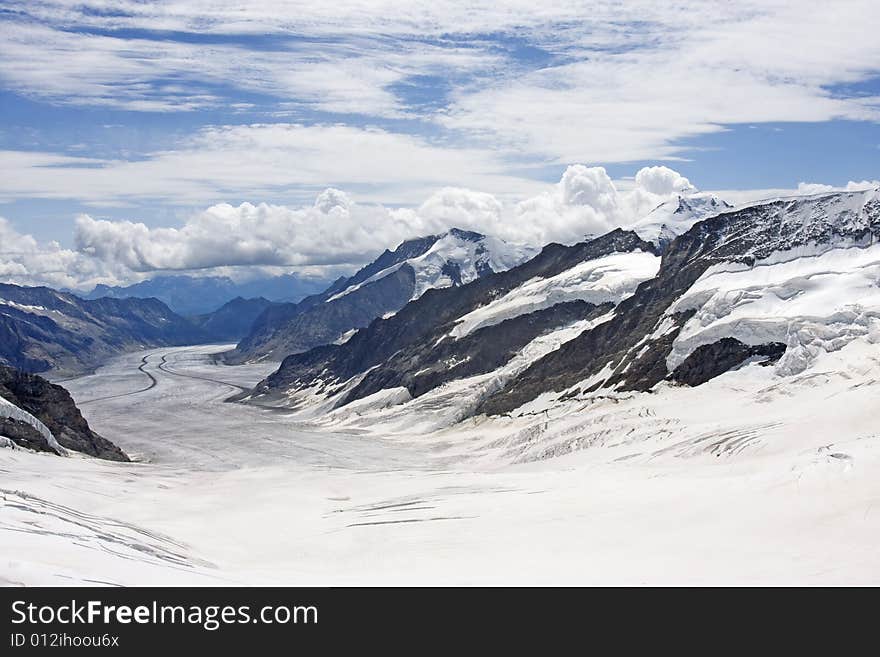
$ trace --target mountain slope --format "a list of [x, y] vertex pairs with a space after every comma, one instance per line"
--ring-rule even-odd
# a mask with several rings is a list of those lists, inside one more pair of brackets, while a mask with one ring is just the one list
[[[657, 277], [640, 285], [634, 296], [621, 303], [613, 319], [590, 330], [532, 365], [518, 378], [485, 402], [478, 411], [490, 414], [509, 412], [545, 393], [577, 394], [598, 388], [645, 391], [665, 379], [702, 345], [710, 345], [727, 337], [773, 352], [772, 343], [786, 343], [785, 354], [767, 356], [778, 359], [782, 372], [811, 352], [839, 347], [851, 338], [879, 330], [873, 319], [880, 313], [880, 303], [872, 285], [877, 279], [878, 238], [880, 234], [880, 192], [839, 193], [773, 201], [722, 214], [699, 223], [668, 246]], [[718, 357], [709, 350], [702, 350], [705, 358]], [[840, 268], [845, 260], [849, 271]]]
[[52, 370], [55, 375], [77, 373], [93, 369], [109, 357], [125, 351], [155, 345], [177, 345], [204, 341], [203, 332], [187, 320], [175, 314], [157, 299], [111, 299], [84, 300], [74, 295], [42, 287], [24, 287], [0, 283], [0, 363], [32, 372], [44, 372]]
[[548, 246], [531, 262], [458, 288], [429, 291], [388, 319], [375, 321], [342, 345], [323, 347], [286, 358], [279, 370], [256, 387], [251, 397], [296, 408], [303, 418], [362, 427], [384, 421], [392, 431], [436, 430], [475, 415], [542, 413], [555, 404], [651, 390], [660, 382], [697, 387], [731, 370], [757, 364], [781, 380], [809, 371], [815, 362], [853, 342], [880, 345], [880, 191], [773, 200], [706, 218], [666, 245], [661, 261], [651, 254], [654, 246], [621, 229], [576, 247]]
[[[254, 392], [255, 397], [284, 398], [317, 388], [338, 393], [351, 380], [343, 394], [336, 397], [336, 404], [351, 402], [385, 389], [404, 387], [408, 395], [417, 396], [451, 379], [489, 371], [505, 364], [540, 336], [580, 324], [584, 330], [588, 323], [604, 315], [642, 281], [653, 276], [659, 263], [652, 246], [631, 233], [619, 230], [592, 241], [571, 246], [551, 244], [530, 261], [506, 271], [485, 276], [461, 287], [430, 290], [389, 318], [376, 320], [352, 336], [345, 344], [321, 347], [286, 358], [277, 372], [258, 385]], [[554, 296], [542, 286], [548, 281], [556, 281], [562, 291]], [[476, 323], [473, 318], [495, 305], [500, 306]]]
[[52, 451], [63, 455], [63, 447], [104, 459], [118, 461], [129, 461], [128, 457], [115, 445], [92, 431], [67, 391], [61, 386], [50, 383], [41, 377], [0, 365], [0, 435], [9, 438], [21, 446], [40, 451]]
[[323, 293], [306, 298], [298, 304], [281, 306], [269, 309], [255, 322], [253, 329], [227, 357], [227, 362], [234, 363], [271, 358], [281, 359], [286, 355], [305, 352], [314, 347], [347, 339], [355, 330], [366, 326], [375, 319], [397, 312], [410, 301], [431, 289], [462, 285], [495, 271], [502, 271], [527, 259], [531, 252], [527, 247], [510, 245], [500, 240], [471, 232], [453, 229], [446, 233], [403, 242], [395, 251], [386, 251], [374, 261], [349, 278], [338, 280]]

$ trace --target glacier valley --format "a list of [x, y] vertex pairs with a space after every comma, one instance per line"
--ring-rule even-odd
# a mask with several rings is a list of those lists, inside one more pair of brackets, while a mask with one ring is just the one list
[[546, 405], [515, 417], [479, 419], [425, 436], [416, 426], [410, 432], [394, 407], [364, 409], [341, 424], [297, 421], [284, 411], [223, 401], [271, 369], [272, 365], [216, 366], [209, 356], [223, 347], [178, 347], [125, 355], [91, 376], [65, 382], [94, 429], [114, 439], [134, 460], [128, 464], [78, 457], [61, 458], [19, 450], [0, 450], [4, 504], [0, 527], [5, 547], [0, 576], [5, 584], [290, 584], [787, 584], [878, 583], [880, 523], [875, 473], [880, 461], [876, 413], [880, 360], [871, 344], [860, 338], [815, 360], [804, 372], [782, 379], [770, 368], [751, 363], [693, 389], [664, 386], [654, 393], [610, 394]]

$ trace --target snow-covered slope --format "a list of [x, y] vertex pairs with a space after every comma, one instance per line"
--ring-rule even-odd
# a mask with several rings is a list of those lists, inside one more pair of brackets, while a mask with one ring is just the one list
[[648, 390], [667, 378], [696, 386], [755, 356], [767, 363], [779, 359], [779, 372], [798, 372], [820, 349], [839, 347], [854, 336], [873, 336], [876, 310], [876, 245], [880, 239], [880, 193], [876, 190], [865, 192], [842, 192], [764, 202], [704, 219], [667, 246], [657, 277], [640, 286], [636, 294], [621, 303], [614, 319], [582, 335], [536, 363], [481, 408], [484, 413], [509, 412], [545, 395], [558, 396], [597, 389]]
[[538, 249], [528, 245], [509, 243], [497, 238], [454, 228], [447, 232], [431, 238], [435, 240], [426, 253], [400, 261], [362, 281], [350, 285], [326, 299], [326, 302], [332, 302], [383, 278], [406, 266], [412, 267], [415, 274], [415, 283], [411, 299], [416, 299], [430, 289], [466, 284], [487, 273], [504, 271], [520, 264], [534, 255]]
[[[665, 381], [697, 386], [745, 363], [760, 362], [781, 377], [806, 372], [821, 354], [833, 352], [854, 341], [880, 345], [880, 194], [870, 191], [778, 199], [734, 210], [709, 195], [679, 199], [675, 230], [688, 229], [665, 246], [662, 262], [656, 248], [634, 233], [621, 232], [588, 242], [590, 252], [553, 245], [529, 263], [473, 284], [420, 298], [390, 318], [352, 336], [345, 344], [291, 358], [257, 388], [255, 397], [301, 407], [305, 397], [331, 421], [358, 422], [377, 413], [401, 426], [438, 427], [476, 414], [535, 413], [562, 399], [612, 391], [648, 391]], [[676, 211], [668, 208], [667, 219], [644, 225], [665, 226]], [[711, 216], [697, 222], [700, 212]]]
[[570, 301], [580, 300], [595, 304], [609, 302], [618, 303], [632, 294], [640, 283], [655, 276], [660, 264], [660, 257], [652, 253], [637, 250], [629, 253], [616, 253], [582, 262], [554, 276], [546, 278], [536, 277], [460, 318], [450, 334], [456, 338], [461, 338], [481, 328], [494, 325], [508, 319]]
[[534, 362], [586, 331], [610, 319], [614, 311], [609, 312], [596, 318], [578, 320], [552, 328], [542, 333], [515, 351], [503, 365], [489, 372], [451, 380], [416, 398], [412, 397], [406, 387], [388, 388], [338, 408], [314, 406], [305, 408], [295, 416], [311, 420], [323, 427], [345, 427], [358, 430], [380, 431], [386, 433], [428, 433], [451, 427], [471, 416], [484, 399], [500, 389]]
[[[388, 398], [403, 399], [396, 393], [390, 397], [385, 391], [404, 388], [413, 399], [449, 382], [505, 370], [505, 376], [494, 376], [495, 383], [506, 382], [522, 368], [507, 368], [515, 359], [526, 365], [539, 356], [523, 361], [519, 354], [538, 354], [533, 345], [560, 345], [561, 341], [548, 337], [555, 334], [569, 338], [590, 327], [636, 290], [640, 283], [656, 274], [660, 260], [653, 246], [631, 232], [616, 230], [602, 237], [572, 246], [550, 244], [534, 259], [506, 271], [483, 276], [463, 285], [434, 291], [408, 303], [402, 310], [361, 330], [342, 344], [288, 357], [278, 371], [258, 386], [254, 396], [296, 406], [321, 404], [320, 395], [334, 396], [336, 405], [348, 405], [368, 396], [385, 404]], [[476, 393], [470, 397], [471, 405], [482, 397]]]

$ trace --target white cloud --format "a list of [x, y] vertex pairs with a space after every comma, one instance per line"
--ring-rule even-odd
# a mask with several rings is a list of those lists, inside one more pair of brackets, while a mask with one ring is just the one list
[[136, 161], [104, 160], [19, 151], [0, 151], [0, 198], [41, 198], [72, 199], [95, 204], [124, 203], [146, 200], [184, 206], [213, 203], [220, 199], [260, 198], [299, 202], [328, 185], [359, 190], [361, 197], [401, 204], [417, 202], [439, 186], [452, 184], [474, 186], [494, 192], [527, 193], [541, 185], [520, 177], [503, 173], [507, 165], [493, 152], [434, 144], [422, 138], [373, 128], [357, 128], [341, 125], [259, 124], [205, 128], [175, 149], [156, 152]]
[[861, 181], [850, 181], [844, 186], [840, 187], [819, 183], [811, 183], [801, 182], [798, 184], [797, 193], [806, 195], [837, 191], [862, 191], [880, 187], [880, 181], [876, 180], [870, 181], [865, 180]]
[[65, 26], [110, 29], [139, 29], [217, 34], [278, 34], [359, 35], [379, 33], [403, 37], [424, 36], [439, 37], [458, 32], [468, 34], [526, 29], [539, 30], [546, 34], [571, 31], [571, 22], [580, 19], [606, 26], [607, 33], [595, 35], [594, 40], [606, 39], [621, 32], [618, 19], [637, 12], [646, 20], [657, 20], [669, 15], [669, 8], [649, 2], [631, 2], [623, 6], [619, 2], [598, 1], [545, 0], [538, 9], [530, 0], [513, 0], [477, 5], [467, 0], [413, 0], [403, 3], [392, 0], [340, 0], [330, 3], [313, 0], [253, 0], [245, 4], [234, 0], [157, 0], [147, 3], [135, 0], [31, 0], [18, 10], [20, 14]]
[[[554, 162], [576, 161], [586, 156], [599, 161], [616, 162], [680, 156], [682, 139], [723, 130], [725, 125], [775, 121], [880, 120], [880, 98], [843, 93], [836, 85], [866, 80], [880, 71], [880, 40], [876, 39], [880, 18], [871, 1], [851, 1], [810, 5], [809, 11], [793, 2], [737, 3], [691, 3], [668, 7], [665, 20], [648, 11], [649, 27], [635, 30], [633, 47], [609, 51], [586, 46], [569, 53], [565, 63], [513, 77], [507, 76], [481, 88], [461, 91], [441, 120], [445, 126], [491, 138], [521, 153], [540, 154]], [[627, 3], [622, 14], [636, 14], [642, 3]]]
[[75, 239], [78, 252], [112, 266], [141, 272], [259, 266], [294, 267], [323, 265], [362, 264], [384, 248], [392, 248], [404, 240], [457, 227], [540, 246], [551, 241], [570, 243], [632, 223], [653, 208], [691, 185], [676, 172], [664, 168], [638, 171], [633, 189], [620, 192], [602, 167], [570, 166], [552, 190], [508, 206], [491, 194], [463, 188], [441, 188], [415, 209], [395, 209], [356, 203], [345, 193], [332, 187], [321, 192], [312, 205], [296, 208], [267, 204], [215, 205], [189, 218], [182, 228], [151, 228], [137, 222], [96, 220], [85, 214], [77, 218]]
[[[33, 237], [16, 232], [6, 220], [0, 218], [0, 280], [87, 290], [97, 283], [124, 284], [167, 272], [244, 277], [257, 273], [276, 274], [293, 270], [310, 273], [347, 272], [409, 238], [439, 233], [455, 226], [538, 247], [550, 242], [571, 243], [621, 227], [629, 227], [661, 203], [677, 195], [697, 191], [686, 178], [666, 167], [645, 167], [630, 180], [616, 184], [602, 167], [575, 165], [567, 167], [559, 182], [545, 191], [518, 202], [506, 202], [489, 193], [458, 187], [442, 187], [415, 208], [393, 208], [355, 201], [345, 192], [332, 187], [319, 192], [312, 203], [294, 207], [264, 203], [216, 204], [187, 218], [181, 227], [151, 227], [136, 221], [110, 221], [81, 214], [75, 223], [75, 250], [65, 249], [55, 243], [39, 244]], [[861, 181], [838, 188], [827, 185], [802, 183], [797, 190], [764, 190], [720, 192], [721, 197], [739, 203], [770, 197], [848, 189], [864, 189], [880, 185], [878, 181]]]
[[424, 218], [410, 211], [388, 209], [382, 206], [356, 204], [341, 190], [327, 189], [320, 193], [313, 205], [294, 208], [276, 205], [243, 203], [237, 206], [217, 204], [189, 218], [181, 228], [151, 228], [142, 223], [127, 221], [108, 221], [81, 215], [77, 218], [75, 237], [77, 251], [89, 257], [137, 272], [206, 270], [221, 267], [308, 267], [334, 265], [360, 265], [383, 250], [409, 238], [443, 230], [448, 224], [435, 218]]
[[250, 48], [241, 44], [210, 44], [167, 39], [131, 38], [66, 31], [39, 24], [0, 21], [5, 40], [0, 57], [0, 77], [6, 87], [35, 98], [61, 104], [90, 105], [153, 112], [186, 111], [220, 107], [229, 91], [217, 87], [231, 86], [234, 90], [272, 95], [281, 101], [283, 106], [344, 114], [350, 113], [381, 117], [404, 117], [408, 110], [388, 88], [410, 76], [439, 73], [454, 75], [488, 69], [499, 63], [499, 56], [480, 48], [442, 47], [414, 41], [391, 42], [376, 35], [367, 42], [355, 44], [288, 41], [273, 48]]
[[482, 232], [493, 235], [501, 235], [505, 233], [502, 215], [503, 204], [493, 195], [464, 188], [454, 188], [448, 187], [435, 192], [410, 215], [412, 221], [422, 221], [442, 229], [453, 227]]
[[636, 174], [635, 179], [637, 186], [652, 194], [665, 195], [682, 192], [694, 189], [689, 180], [677, 172], [665, 166], [652, 166], [643, 168]]
[[128, 272], [117, 263], [99, 260], [71, 250], [62, 248], [57, 242], [42, 244], [29, 235], [18, 233], [6, 219], [0, 216], [0, 282], [11, 282], [27, 285], [43, 285], [58, 288], [92, 287], [95, 283], [104, 282], [115, 283], [125, 279]]
[[[210, 0], [168, 0], [146, 3], [133, 0], [31, 0], [0, 24], [5, 36], [0, 59], [0, 76], [11, 89], [53, 102], [106, 105], [149, 111], [191, 110], [228, 103], [225, 87], [275, 96], [283, 111], [313, 110], [387, 118], [409, 117], [440, 124], [456, 139], [466, 134], [473, 148], [560, 164], [583, 160], [617, 162], [680, 157], [682, 139], [719, 131], [729, 124], [775, 121], [880, 120], [880, 98], [845, 92], [839, 85], [861, 82], [880, 73], [880, 16], [872, 0], [843, 0], [831, 3], [751, 0], [729, 4], [708, 0], [669, 4], [643, 0], [540, 3], [512, 0], [478, 6], [459, 0], [301, 2]], [[394, 85], [435, 74], [453, 86], [446, 106], [436, 111], [410, 106]], [[557, 58], [532, 62], [516, 57], [487, 35], [508, 36]], [[254, 47], [241, 35], [274, 35], [277, 39]], [[138, 38], [123, 37], [122, 29], [140, 30]], [[175, 33], [200, 35], [201, 40], [168, 36]], [[206, 44], [205, 34], [224, 37]]]

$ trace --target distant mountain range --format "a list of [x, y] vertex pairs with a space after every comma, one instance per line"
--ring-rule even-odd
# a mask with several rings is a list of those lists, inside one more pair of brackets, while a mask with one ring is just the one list
[[[351, 277], [339, 279], [318, 294], [311, 294], [297, 303], [275, 302], [263, 296], [226, 298], [231, 292], [271, 287], [276, 297], [292, 297], [318, 283], [306, 282], [293, 275], [238, 285], [226, 278], [162, 277], [124, 288], [97, 287], [87, 298], [46, 288], [0, 284], [0, 363], [31, 372], [50, 372], [53, 377], [88, 372], [120, 352], [157, 346], [239, 342], [237, 349], [228, 354], [229, 362], [282, 357], [317, 346], [342, 341], [377, 318], [387, 317], [431, 289], [461, 285], [527, 260], [534, 250], [468, 231], [453, 229], [446, 233], [410, 240], [385, 253]], [[187, 311], [211, 310], [184, 315], [170, 308], [166, 300]], [[214, 303], [224, 298], [219, 308]]]
[[151, 347], [218, 342], [234, 342], [247, 332], [256, 317], [272, 304], [264, 299], [234, 299], [212, 313], [191, 318], [185, 318], [173, 312], [160, 300], [153, 298], [105, 298], [86, 300], [69, 293], [60, 292], [44, 287], [25, 287], [0, 283], [0, 363], [30, 372], [51, 372], [53, 376], [73, 375], [92, 370], [119, 353]]
[[262, 297], [247, 299], [238, 297], [226, 303], [215, 311], [193, 317], [190, 319], [205, 335], [205, 340], [209, 342], [233, 342], [237, 341], [249, 333], [256, 319], [268, 309], [277, 305]]
[[112, 298], [156, 298], [163, 302], [175, 313], [186, 316], [203, 315], [214, 311], [235, 298], [263, 298], [270, 301], [287, 302], [296, 302], [307, 296], [320, 292], [328, 286], [329, 280], [302, 277], [294, 273], [273, 277], [262, 278], [244, 282], [236, 282], [226, 277], [197, 277], [182, 275], [170, 275], [162, 276], [124, 287], [98, 285], [89, 293], [78, 295], [85, 299]]

